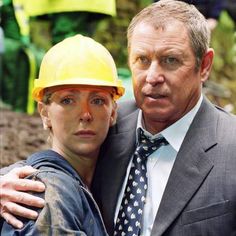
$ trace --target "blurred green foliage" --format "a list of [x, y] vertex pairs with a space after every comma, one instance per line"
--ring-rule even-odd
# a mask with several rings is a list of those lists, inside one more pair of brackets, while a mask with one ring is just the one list
[[[224, 107], [225, 105], [232, 104], [234, 108], [233, 112], [236, 113], [236, 24], [224, 10], [220, 16], [218, 25], [212, 33], [212, 38], [211, 45], [215, 51], [215, 55], [210, 81], [214, 81], [217, 84], [221, 85], [223, 89], [219, 91], [219, 94], [215, 94], [218, 99], [220, 98], [219, 105]], [[214, 94], [208, 96], [215, 101]]]
[[127, 50], [126, 46], [127, 44], [126, 36], [127, 28], [132, 18], [143, 6], [142, 2], [137, 0], [135, 1], [120, 0], [116, 1], [117, 7], [117, 16], [115, 17], [104, 19], [99, 22], [95, 31], [94, 36], [93, 34], [94, 39], [98, 41], [108, 48], [108, 49], [114, 57], [118, 67], [127, 67]]

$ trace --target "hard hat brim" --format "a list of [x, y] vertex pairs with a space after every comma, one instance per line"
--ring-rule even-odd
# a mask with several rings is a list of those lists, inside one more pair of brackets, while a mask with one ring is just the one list
[[[114, 82], [109, 83], [108, 81], [105, 82], [94, 79], [88, 78], [83, 79], [79, 78], [78, 79], [74, 78], [71, 79], [63, 81], [55, 81], [47, 85], [46, 89], [47, 88], [58, 86], [73, 85], [82, 85], [101, 86], [112, 87], [116, 88], [116, 95], [115, 93], [113, 97], [115, 101], [116, 100], [123, 96], [125, 89], [122, 85], [122, 84], [121, 80], [117, 80], [117, 84], [114, 85]], [[40, 84], [40, 80], [36, 79], [34, 88], [32, 92], [33, 99], [34, 99], [37, 101], [42, 101], [44, 95], [43, 92], [45, 89], [45, 87], [44, 86]]]

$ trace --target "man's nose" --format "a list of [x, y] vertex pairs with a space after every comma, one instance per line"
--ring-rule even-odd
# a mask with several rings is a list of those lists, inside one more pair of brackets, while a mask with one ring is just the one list
[[155, 86], [160, 83], [164, 82], [164, 76], [163, 71], [161, 67], [158, 63], [158, 62], [154, 61], [156, 62], [152, 62], [148, 69], [146, 77], [146, 82], [152, 85], [153, 86]]

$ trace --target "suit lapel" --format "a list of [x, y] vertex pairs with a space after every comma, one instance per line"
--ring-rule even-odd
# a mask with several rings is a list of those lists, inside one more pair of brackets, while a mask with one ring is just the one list
[[113, 230], [113, 225], [114, 217], [118, 196], [125, 177], [128, 164], [131, 157], [133, 153], [135, 146], [136, 128], [137, 122], [138, 110], [137, 110], [116, 125], [109, 135], [107, 142], [104, 146], [104, 149], [102, 153], [105, 157], [101, 162], [101, 166], [106, 168], [102, 171], [101, 188], [101, 206], [104, 219], [107, 228], [110, 235]]
[[217, 120], [216, 119], [217, 116], [215, 112], [215, 108], [213, 107], [204, 100], [195, 118], [188, 131], [178, 154], [172, 170], [157, 213], [152, 231], [152, 236], [162, 235], [178, 216], [195, 193], [213, 167], [211, 160], [211, 157], [207, 152], [216, 145], [216, 138], [215, 129]]

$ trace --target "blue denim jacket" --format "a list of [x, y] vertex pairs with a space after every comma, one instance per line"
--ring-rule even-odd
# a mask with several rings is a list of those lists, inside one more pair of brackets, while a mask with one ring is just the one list
[[40, 170], [27, 178], [31, 179], [40, 180], [46, 185], [46, 189], [45, 193], [34, 193], [34, 195], [45, 198], [46, 204], [42, 210], [38, 210], [39, 216], [36, 221], [23, 219], [24, 225], [23, 229], [15, 229], [5, 222], [4, 222], [1, 234], [2, 236], [23, 235], [62, 235], [99, 236], [107, 236], [107, 234], [98, 207], [91, 194], [83, 183], [78, 174], [64, 158], [57, 153], [51, 150], [39, 152], [34, 154], [27, 159], [27, 164]]

